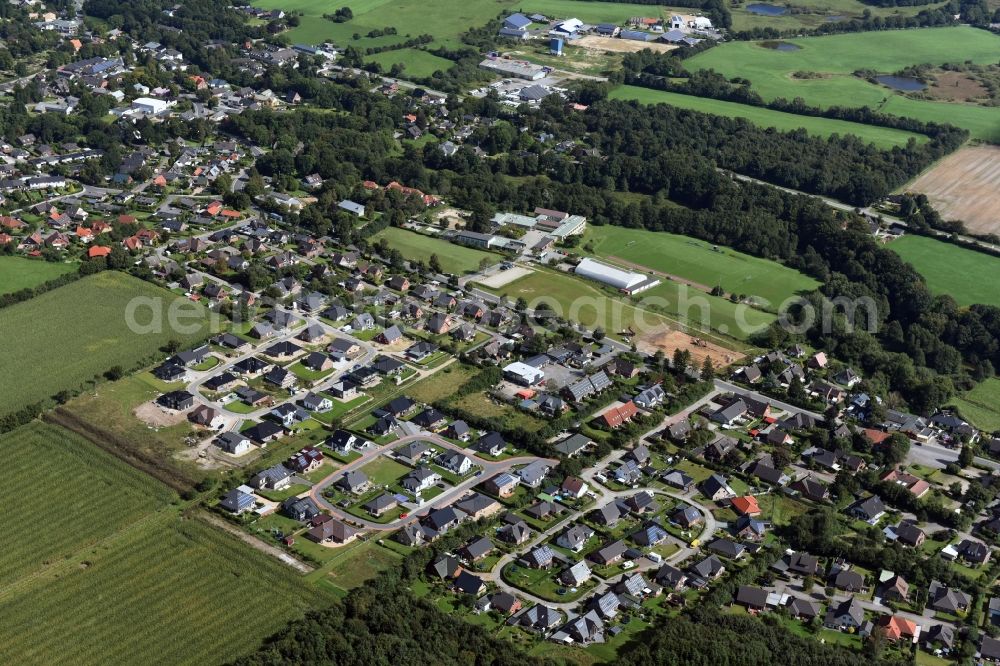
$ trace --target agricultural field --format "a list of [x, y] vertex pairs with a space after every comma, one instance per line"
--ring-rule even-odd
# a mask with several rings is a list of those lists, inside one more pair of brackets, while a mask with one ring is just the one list
[[1000, 207], [1000, 148], [993, 146], [968, 146], [947, 156], [907, 186], [906, 191], [926, 194], [934, 208], [947, 220], [962, 220], [968, 232], [981, 234], [1000, 233], [1000, 218], [996, 215]]
[[745, 254], [726, 247], [717, 247], [707, 242], [680, 235], [612, 226], [590, 226], [587, 231], [584, 246], [598, 256], [613, 263], [639, 265], [649, 270], [689, 280], [708, 289], [718, 285], [729, 293], [746, 294], [765, 299], [774, 307], [796, 294], [814, 290], [820, 283], [794, 270], [775, 262]]
[[[801, 97], [806, 103], [823, 107], [846, 104], [869, 106], [884, 112], [929, 121], [947, 121], [970, 130], [975, 138], [1000, 141], [1000, 122], [995, 109], [967, 104], [954, 104], [908, 98], [886, 87], [875, 85], [851, 74], [865, 68], [889, 75], [910, 65], [955, 62], [991, 63], [996, 61], [1000, 38], [986, 31], [968, 27], [943, 27], [922, 29], [859, 33], [786, 39], [800, 50], [781, 51], [763, 46], [758, 42], [730, 42], [696, 55], [686, 62], [688, 69], [713, 69], [729, 77], [741, 76], [750, 80], [753, 88], [766, 100]], [[796, 78], [796, 72], [810, 73], [810, 78]]]
[[[431, 34], [435, 39], [430, 48], [441, 46], [455, 47], [460, 45], [459, 36], [470, 28], [484, 25], [502, 12], [515, 5], [514, 0], [501, 0], [497, 2], [469, 2], [462, 0], [439, 0], [429, 3], [418, 0], [344, 0], [334, 3], [324, 0], [254, 0], [254, 5], [269, 9], [279, 8], [287, 12], [302, 12], [301, 24], [286, 33], [290, 42], [316, 44], [331, 40], [340, 48], [351, 46], [363, 50], [367, 48], [401, 43], [423, 34]], [[337, 23], [323, 18], [323, 13], [330, 13], [343, 6], [351, 7], [353, 18], [343, 23]], [[406, 55], [401, 51], [384, 53], [386, 68], [394, 62], [406, 62]], [[368, 32], [392, 26], [398, 34], [367, 38]], [[354, 34], [361, 35], [360, 39], [353, 39]]]
[[685, 317], [692, 319], [691, 327], [697, 331], [708, 328], [725, 333], [739, 339], [746, 339], [751, 332], [738, 320], [739, 312], [744, 313], [746, 324], [753, 326], [765, 326], [775, 319], [773, 315], [717, 297], [672, 281], [667, 281], [636, 296], [641, 307], [637, 307], [626, 300], [609, 296], [594, 283], [563, 273], [547, 270], [538, 270], [499, 289], [487, 289], [514, 299], [523, 297], [530, 304], [548, 303], [561, 316], [577, 321], [590, 328], [601, 326], [613, 337], [619, 337], [621, 331], [631, 328], [640, 333], [654, 329], [677, 328]]
[[386, 73], [396, 63], [404, 64], [403, 76], [407, 75], [421, 78], [430, 77], [437, 71], [443, 71], [448, 69], [452, 66], [453, 62], [422, 50], [410, 48], [379, 53], [365, 58], [365, 62], [378, 62]]
[[459, 274], [477, 271], [483, 259], [488, 259], [492, 262], [501, 262], [501, 257], [495, 254], [451, 243], [441, 239], [423, 235], [409, 230], [395, 227], [388, 227], [374, 236], [370, 242], [374, 242], [385, 239], [390, 248], [398, 250], [409, 260], [429, 261], [431, 256], [436, 254], [444, 271]]
[[994, 433], [1000, 431], [1000, 379], [990, 378], [979, 384], [970, 391], [951, 399], [950, 404], [955, 406], [964, 417], [981, 429]]
[[[191, 314], [181, 323], [193, 326], [193, 332], [184, 333], [174, 332], [168, 324], [167, 310], [177, 297], [158, 287], [120, 272], [106, 271], [77, 281], [0, 311], [0, 338], [6, 342], [0, 350], [0, 367], [5, 368], [5, 385], [18, 387], [17, 391], [0, 391], [0, 413], [6, 413], [49, 398], [63, 389], [76, 389], [115, 366], [128, 370], [138, 364], [152, 362], [161, 347], [173, 339], [185, 346], [203, 338], [207, 332], [208, 321], [203, 307], [188, 302], [184, 312]], [[150, 333], [133, 333], [125, 320], [129, 302], [137, 298], [151, 299], [163, 316], [162, 330]], [[151, 315], [147, 307], [136, 312], [137, 323], [149, 325]]]
[[809, 133], [819, 137], [828, 137], [835, 134], [841, 135], [852, 134], [885, 150], [897, 146], [905, 146], [910, 139], [915, 139], [919, 142], [925, 142], [929, 139], [924, 135], [891, 128], [886, 128], [839, 120], [798, 115], [749, 105], [633, 86], [623, 85], [611, 90], [610, 99], [635, 100], [645, 104], [668, 104], [676, 107], [733, 118], [743, 118], [756, 126], [784, 131], [804, 129]]
[[912, 235], [908, 235], [892, 242], [888, 246], [916, 269], [926, 280], [929, 287], [934, 294], [950, 294], [960, 306], [978, 303], [1000, 306], [1000, 291], [995, 287], [1000, 281], [1000, 258], [960, 247], [930, 238]]
[[62, 275], [75, 271], [78, 266], [74, 263], [57, 263], [14, 256], [2, 256], [0, 260], [0, 295], [16, 292], [22, 289], [31, 288]]
[[[85, 439], [57, 426], [35, 422], [0, 436], [0, 445], [8, 470], [0, 494], [0, 500], [8, 517], [5, 522], [5, 546], [0, 554], [0, 589], [26, 575], [61, 561], [115, 533], [152, 512], [169, 504], [175, 496], [168, 488], [100, 449]], [[38, 503], [44, 497], [45, 519], [39, 524]]]
[[118, 533], [114, 538], [65, 560], [61, 570], [0, 589], [0, 614], [5, 619], [0, 630], [0, 663], [54, 663], [99, 664], [122, 663], [224, 663], [253, 650], [262, 640], [311, 608], [320, 607], [329, 592], [306, 583], [295, 571], [197, 518], [183, 519], [170, 511]]

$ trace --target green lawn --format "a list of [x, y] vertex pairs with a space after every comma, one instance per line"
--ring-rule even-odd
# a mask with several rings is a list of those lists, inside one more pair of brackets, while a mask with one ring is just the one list
[[406, 394], [413, 399], [417, 401], [430, 404], [453, 394], [460, 386], [477, 374], [477, 369], [471, 366], [456, 363], [436, 372], [432, 375], [415, 383], [407, 389]]
[[389, 227], [375, 235], [372, 240], [373, 243], [385, 238], [390, 248], [400, 251], [406, 259], [428, 262], [431, 256], [436, 254], [443, 269], [447, 272], [460, 274], [478, 270], [482, 259], [488, 259], [492, 262], [498, 262], [503, 259], [499, 255], [451, 243], [441, 239], [423, 235], [412, 231], [395, 227]]
[[367, 475], [373, 485], [379, 486], [391, 484], [410, 471], [408, 467], [389, 458], [383, 456], [373, 461], [362, 467], [360, 471]]
[[991, 432], [1000, 431], [1000, 379], [994, 378], [989, 378], [975, 387], [970, 391], [951, 399], [949, 403], [958, 408], [962, 416], [983, 430]]
[[1000, 306], [1000, 291], [996, 286], [1000, 280], [1000, 258], [971, 250], [930, 238], [916, 235], [907, 235], [887, 245], [914, 267], [926, 280], [929, 287], [934, 294], [949, 294], [961, 305], [969, 305], [977, 303]]
[[[322, 606], [328, 592], [306, 584], [295, 571], [198, 519], [183, 520], [170, 512], [117, 534], [114, 539], [68, 558], [58, 576], [45, 576], [0, 589], [0, 662], [99, 664], [126, 663], [225, 663], [251, 651], [264, 639], [310, 609]], [[63, 492], [59, 485], [46, 489], [52, 494]], [[115, 497], [115, 488], [108, 487], [108, 498]]]
[[402, 77], [408, 75], [421, 78], [430, 77], [437, 71], [444, 71], [450, 68], [454, 62], [419, 49], [410, 48], [383, 52], [365, 58], [365, 62], [378, 62], [387, 73], [394, 63], [402, 63], [404, 67]]
[[708, 287], [720, 286], [729, 293], [752, 295], [768, 301], [771, 310], [786, 299], [800, 293], [814, 290], [818, 285], [817, 281], [779, 263], [745, 254], [738, 251], [681, 235], [612, 226], [591, 226], [586, 232], [585, 245], [592, 245], [594, 254], [611, 261], [622, 260], [640, 265], [656, 271], [680, 277]]
[[530, 306], [547, 302], [559, 316], [577, 321], [590, 328], [601, 326], [612, 336], [630, 327], [641, 334], [664, 327], [677, 328], [679, 324], [698, 330], [712, 329], [741, 340], [772, 322], [775, 316], [747, 306], [742, 306], [668, 280], [655, 287], [637, 295], [636, 302], [642, 307], [637, 307], [625, 299], [610, 296], [593, 282], [568, 274], [545, 269], [539, 269], [498, 289], [480, 287], [487, 291], [504, 294], [513, 299], [524, 297]]
[[[180, 333], [170, 329], [167, 313], [169, 307], [177, 298], [161, 288], [119, 272], [106, 271], [83, 279], [0, 311], [0, 339], [5, 340], [0, 352], [0, 368], [4, 368], [4, 385], [17, 389], [0, 391], [0, 414], [46, 399], [63, 389], [75, 389], [115, 366], [128, 370], [139, 363], [150, 362], [164, 344], [173, 339], [184, 345], [203, 338], [207, 329], [204, 307], [189, 303], [186, 309], [195, 315], [182, 323], [194, 324], [192, 332]], [[162, 325], [152, 332], [132, 332], [126, 320], [128, 303], [137, 299], [154, 306], [162, 316]], [[142, 325], [150, 325], [150, 308], [142, 307], [135, 312], [135, 320]]]
[[[140, 473], [88, 441], [58, 426], [36, 422], [0, 436], [0, 446], [8, 472], [0, 489], [0, 503], [8, 517], [5, 521], [5, 546], [0, 553], [0, 589], [26, 575], [66, 558], [127, 526], [144, 515], [168, 504], [175, 496], [167, 487]], [[44, 513], [38, 513], [43, 497]]]
[[42, 283], [78, 269], [76, 263], [56, 263], [13, 256], [2, 256], [0, 260], [0, 295], [16, 292], [22, 289], [34, 287]]
[[[858, 69], [869, 69], [890, 74], [908, 66], [926, 63], [939, 64], [969, 61], [980, 63], [996, 63], [1000, 44], [1000, 37], [968, 26], [919, 29], [855, 33], [784, 40], [801, 47], [799, 51], [781, 51], [764, 47], [757, 42], [738, 41], [727, 43], [699, 54], [686, 61], [687, 69], [713, 69], [729, 77], [741, 76], [750, 80], [754, 89], [766, 100], [801, 97], [806, 103], [823, 107], [838, 105], [867, 106], [891, 113], [929, 121], [945, 121], [969, 129], [975, 138], [1000, 141], [1000, 118], [994, 109], [965, 104], [953, 104], [909, 99], [885, 87], [872, 84], [851, 74]], [[798, 71], [817, 73], [820, 77], [803, 79], [792, 77]]]
[[792, 114], [755, 106], [633, 86], [625, 85], [614, 89], [609, 96], [613, 99], [636, 100], [645, 104], [667, 104], [677, 107], [733, 118], [743, 118], [757, 126], [785, 131], [804, 129], [809, 133], [821, 137], [851, 134], [884, 149], [906, 145], [911, 138], [924, 143], [929, 139], [924, 135], [893, 129], [846, 121]]

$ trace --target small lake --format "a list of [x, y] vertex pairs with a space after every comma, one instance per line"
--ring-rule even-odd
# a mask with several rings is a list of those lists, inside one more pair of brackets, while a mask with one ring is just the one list
[[841, 15], [832, 15], [834, 16], [829, 16], [825, 17], [825, 21], [828, 22], [838, 22], [844, 20], [845, 17]]
[[780, 16], [785, 14], [789, 11], [786, 7], [765, 3], [755, 3], [747, 5], [747, 10], [753, 14], [767, 16]]
[[786, 42], [769, 40], [769, 41], [760, 42], [759, 45], [765, 48], [786, 52], [791, 52], [801, 50], [801, 46]]
[[903, 77], [891, 75], [881, 75], [876, 77], [876, 81], [881, 84], [896, 90], [907, 92], [912, 92], [924, 90], [927, 86], [917, 79], [910, 77]]

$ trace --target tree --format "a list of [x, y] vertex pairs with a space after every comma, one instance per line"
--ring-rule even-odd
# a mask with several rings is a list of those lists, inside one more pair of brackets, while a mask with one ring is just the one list
[[701, 367], [701, 381], [711, 381], [715, 376], [714, 366], [710, 356], [706, 356]]
[[959, 465], [963, 468], [965, 468], [972, 464], [975, 457], [975, 453], [971, 445], [964, 445], [961, 450], [958, 459]]
[[606, 334], [605, 329], [599, 326], [593, 330], [593, 340], [599, 342], [605, 338]]
[[430, 256], [428, 264], [431, 271], [435, 273], [439, 273], [443, 272], [438, 255], [435, 253]]

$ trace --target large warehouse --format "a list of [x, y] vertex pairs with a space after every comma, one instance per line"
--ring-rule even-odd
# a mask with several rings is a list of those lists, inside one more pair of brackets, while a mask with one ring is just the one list
[[660, 281], [642, 274], [628, 271], [585, 257], [575, 268], [575, 273], [580, 275], [614, 287], [628, 294], [634, 294], [657, 285]]

